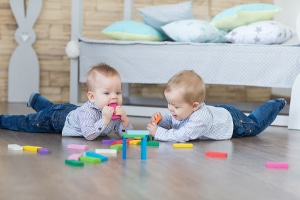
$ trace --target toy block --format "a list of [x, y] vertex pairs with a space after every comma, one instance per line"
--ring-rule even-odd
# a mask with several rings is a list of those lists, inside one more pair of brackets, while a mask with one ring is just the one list
[[[123, 144], [123, 140], [117, 140], [113, 142], [109, 145], [122, 144]], [[129, 142], [129, 141], [134, 140], [130, 138], [129, 137], [126, 141], [127, 145]]]
[[82, 156], [82, 154], [73, 154], [69, 156], [68, 159], [69, 160], [79, 160], [80, 156]]
[[144, 135], [149, 135], [149, 131], [147, 130], [127, 130], [126, 133], [128, 135], [139, 135], [137, 136]]
[[147, 140], [149, 135], [149, 131], [147, 130], [128, 130], [126, 134], [124, 134], [123, 139], [122, 155], [122, 159], [126, 159], [126, 150], [127, 146], [126, 142], [126, 138], [141, 138], [141, 143], [140, 141], [141, 149], [141, 158], [142, 160], [146, 160], [147, 156]]
[[39, 146], [23, 146], [23, 150], [26, 151], [28, 151], [37, 152], [39, 148], [43, 148]]
[[142, 138], [141, 145], [141, 158], [142, 160], [146, 160], [147, 156], [147, 138]]
[[289, 168], [289, 164], [285, 162], [266, 162], [265, 166], [268, 168], [282, 168], [286, 169]]
[[84, 166], [84, 163], [82, 161], [74, 160], [65, 160], [65, 164], [73, 166], [77, 166], [80, 167]]
[[117, 155], [117, 149], [95, 149], [95, 152], [100, 154], [113, 155]]
[[102, 161], [98, 158], [86, 156], [82, 156], [78, 159], [83, 162], [95, 163], [99, 163]]
[[23, 147], [19, 145], [15, 144], [8, 144], [8, 149], [19, 151], [23, 151]]
[[189, 143], [174, 143], [173, 146], [175, 148], [193, 148], [193, 144]]
[[148, 141], [153, 141], [153, 138], [150, 134], [148, 137]]
[[111, 143], [110, 145], [122, 144], [124, 142], [122, 140], [118, 140], [116, 141]]
[[114, 142], [118, 140], [102, 140], [102, 144], [110, 145], [112, 145], [110, 144]]
[[89, 157], [99, 158], [101, 161], [102, 162], [108, 161], [108, 157], [95, 152], [89, 151], [87, 152], [84, 153], [84, 154]]
[[73, 144], [69, 144], [67, 147], [68, 149], [75, 150], [87, 150], [90, 148], [86, 145]]
[[132, 134], [133, 135], [129, 134], [124, 134], [123, 137], [126, 138], [144, 138], [148, 136], [146, 135]]
[[38, 154], [42, 155], [46, 155], [50, 153], [50, 151], [46, 148], [38, 148]]
[[147, 146], [159, 146], [159, 142], [155, 141], [147, 141]]
[[[111, 144], [110, 149], [116, 149], [117, 151], [122, 149], [123, 145], [124, 144], [115, 144], [117, 145], [112, 145]], [[125, 144], [126, 144], [126, 143], [125, 142]]]
[[139, 145], [141, 142], [141, 140], [136, 140], [138, 139], [129, 141], [129, 144], [132, 145]]
[[122, 152], [122, 159], [126, 159], [127, 148], [126, 137], [123, 136]]
[[213, 152], [209, 151], [205, 153], [205, 156], [208, 157], [221, 157], [226, 158], [227, 157], [227, 153], [225, 152]]

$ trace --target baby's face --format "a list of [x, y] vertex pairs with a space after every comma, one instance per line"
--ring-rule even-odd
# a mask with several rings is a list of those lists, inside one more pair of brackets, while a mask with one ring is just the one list
[[167, 101], [168, 103], [168, 108], [173, 117], [178, 120], [183, 120], [190, 116], [194, 111], [193, 105], [192, 105], [188, 103], [183, 99], [183, 95], [182, 92], [178, 91], [169, 91], [171, 92], [166, 92], [164, 93]]
[[121, 80], [119, 76], [106, 77], [106, 76], [99, 74], [96, 79], [95, 84], [95, 90], [93, 93], [94, 95], [93, 102], [98, 106], [101, 111], [104, 106], [110, 105], [108, 104], [112, 103], [117, 103], [117, 105], [122, 105], [122, 95]]

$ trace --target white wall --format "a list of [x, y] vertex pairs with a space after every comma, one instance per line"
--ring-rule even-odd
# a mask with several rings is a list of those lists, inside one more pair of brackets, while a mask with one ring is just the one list
[[[282, 11], [275, 16], [274, 20], [278, 21], [292, 28], [296, 31], [296, 24], [298, 13], [300, 13], [300, 0], [274, 0], [274, 4], [280, 6], [282, 9]], [[290, 96], [291, 92], [291, 89], [281, 89], [273, 88], [272, 91], [273, 94], [277, 95], [286, 96]], [[297, 36], [295, 36], [295, 37], [286, 43], [287, 44], [299, 44], [299, 41]]]

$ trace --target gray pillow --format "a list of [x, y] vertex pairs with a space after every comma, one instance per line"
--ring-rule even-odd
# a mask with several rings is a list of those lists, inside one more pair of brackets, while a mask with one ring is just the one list
[[166, 37], [166, 35], [162, 29], [161, 26], [168, 24], [168, 23], [180, 20], [187, 19], [194, 19], [194, 16], [192, 6], [192, 1], [187, 1], [189, 2], [185, 2], [176, 4], [171, 4], [156, 6], [151, 6], [143, 8], [138, 8], [138, 12], [139, 12], [142, 18], [144, 23], [147, 24], [151, 26], [157, 30], [162, 34]]

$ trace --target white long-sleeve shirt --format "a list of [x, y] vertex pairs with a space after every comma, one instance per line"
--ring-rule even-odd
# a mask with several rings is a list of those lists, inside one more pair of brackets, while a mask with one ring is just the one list
[[89, 101], [86, 101], [83, 105], [72, 111], [67, 115], [64, 127], [62, 131], [62, 136], [82, 136], [88, 140], [93, 140], [100, 136], [105, 136], [109, 134], [113, 129], [115, 133], [121, 137], [122, 137], [127, 130], [134, 129], [130, 123], [127, 128], [123, 126], [120, 119], [115, 120], [111, 120], [109, 124], [106, 127], [102, 118], [102, 113], [100, 109], [96, 105]]
[[223, 140], [232, 138], [233, 128], [233, 122], [231, 114], [225, 109], [221, 107], [217, 107], [205, 105], [205, 103], [202, 103], [199, 109], [193, 112], [190, 116], [185, 119], [180, 121], [173, 118], [171, 114], [167, 113], [163, 114], [162, 120], [158, 124], [159, 126], [153, 139], [163, 141], [182, 142], [186, 142], [192, 140], [205, 140], [209, 139], [216, 140]]

